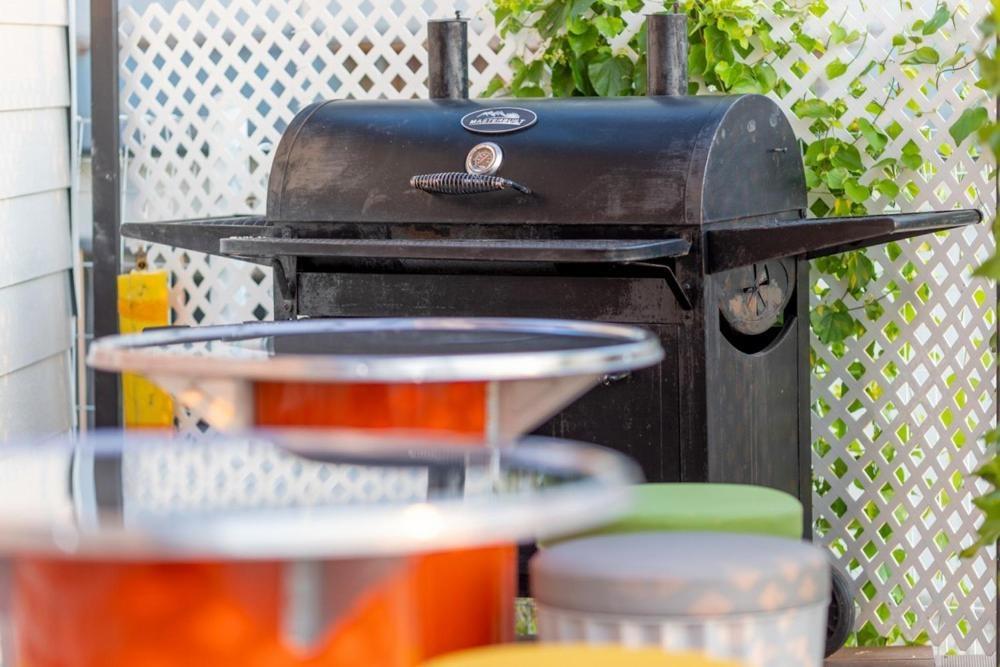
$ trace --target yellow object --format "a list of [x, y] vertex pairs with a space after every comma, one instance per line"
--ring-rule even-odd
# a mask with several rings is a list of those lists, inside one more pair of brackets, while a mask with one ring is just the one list
[[693, 653], [670, 653], [655, 649], [639, 649], [633, 650], [618, 646], [602, 646], [539, 644], [514, 644], [459, 652], [424, 663], [424, 667], [739, 667], [739, 663], [715, 660]]
[[[118, 277], [118, 302], [119, 326], [121, 333], [138, 333], [149, 327], [167, 326], [169, 322], [169, 279], [166, 271], [135, 271]], [[168, 428], [173, 426], [174, 406], [171, 397], [145, 378], [125, 372], [122, 377], [123, 417], [126, 428]]]

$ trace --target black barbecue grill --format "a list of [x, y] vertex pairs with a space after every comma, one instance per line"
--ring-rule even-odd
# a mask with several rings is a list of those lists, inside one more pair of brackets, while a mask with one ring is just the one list
[[466, 22], [458, 20], [431, 23], [431, 100], [326, 102], [305, 108], [286, 130], [274, 157], [265, 216], [123, 225], [124, 235], [273, 266], [277, 318], [441, 315], [573, 318], [639, 324], [658, 334], [668, 355], [660, 367], [608, 380], [541, 429], [545, 433], [612, 446], [637, 458], [650, 481], [711, 481], [765, 484], [810, 500], [808, 259], [981, 221], [975, 210], [807, 220], [807, 196], [800, 147], [786, 117], [774, 102], [760, 95], [686, 97], [684, 17], [650, 16], [649, 98], [466, 100]]

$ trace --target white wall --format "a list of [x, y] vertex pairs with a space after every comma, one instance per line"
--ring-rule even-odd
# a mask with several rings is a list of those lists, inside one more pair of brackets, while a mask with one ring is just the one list
[[67, 0], [0, 0], [0, 440], [24, 433], [54, 433], [68, 431], [72, 423], [72, 395], [70, 382], [71, 314], [70, 269], [72, 262], [70, 215], [70, 59], [68, 34], [69, 16]]

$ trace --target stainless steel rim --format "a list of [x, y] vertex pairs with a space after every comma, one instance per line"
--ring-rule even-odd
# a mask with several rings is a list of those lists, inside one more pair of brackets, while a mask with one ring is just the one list
[[[390, 318], [382, 319], [316, 319], [174, 329], [106, 337], [91, 344], [87, 363], [100, 370], [137, 372], [153, 376], [332, 382], [428, 382], [510, 380], [618, 373], [654, 365], [664, 358], [658, 339], [648, 331], [632, 326], [562, 320], [467, 318]], [[229, 358], [186, 354], [182, 346], [198, 343], [231, 342], [272, 336], [394, 330], [482, 331], [573, 336], [603, 336], [617, 341], [590, 348], [550, 351], [419, 356], [301, 355], [292, 354], [257, 358]], [[178, 346], [175, 353], [154, 352], [153, 347]]]
[[[0, 517], [0, 554], [24, 553], [119, 560], [188, 561], [208, 558], [230, 560], [287, 560], [305, 558], [349, 558], [398, 555], [519, 542], [573, 533], [612, 520], [629, 507], [629, 487], [642, 477], [636, 465], [622, 454], [594, 445], [532, 437], [514, 448], [450, 447], [439, 449], [454, 457], [482, 457], [483, 461], [548, 470], [573, 471], [579, 477], [555, 488], [469, 499], [441, 499], [370, 506], [220, 510], [210, 513], [145, 518], [124, 526], [120, 515], [85, 512], [86, 499], [74, 498], [77, 516], [50, 521], [34, 521], [13, 516]], [[81, 452], [102, 450], [102, 436], [91, 436], [90, 445], [71, 450], [61, 459], [78, 469]], [[129, 447], [164, 443], [163, 437], [143, 436], [127, 438]], [[205, 447], [240, 439], [241, 435], [204, 438]], [[377, 461], [382, 454], [370, 447], [359, 460]], [[352, 455], [351, 445], [336, 441], [332, 451]], [[383, 453], [390, 465], [395, 460], [391, 446]], [[270, 438], [267, 434], [249, 434], [242, 438]], [[272, 442], [284, 447], [279, 433]], [[34, 445], [32, 451], [54, 445]], [[310, 434], [307, 438], [333, 437]], [[366, 436], [360, 443], [377, 439]]]

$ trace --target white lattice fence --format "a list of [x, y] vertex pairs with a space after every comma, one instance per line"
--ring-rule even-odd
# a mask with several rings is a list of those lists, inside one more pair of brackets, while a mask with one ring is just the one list
[[[867, 633], [916, 639], [922, 630], [936, 647], [979, 652], [995, 652], [995, 554], [964, 562], [953, 555], [973, 529], [972, 484], [963, 478], [983, 455], [979, 439], [995, 415], [995, 362], [988, 343], [995, 328], [995, 290], [990, 284], [970, 281], [967, 271], [988, 253], [991, 241], [986, 227], [872, 250], [880, 273], [873, 290], [883, 296], [884, 315], [857, 340], [831, 352], [814, 341], [816, 361], [813, 384], [817, 533], [851, 572], [862, 594], [860, 627]], [[166, 1], [135, 11], [123, 0], [121, 26], [124, 138], [129, 153], [127, 219], [157, 220], [263, 211], [271, 151], [297, 110], [317, 99], [351, 97], [419, 97], [425, 95], [425, 20], [461, 11], [475, 18], [472, 30], [473, 95], [495, 76], [509, 76], [508, 60], [529, 45], [499, 42], [482, 0], [413, 2], [400, 0], [220, 0]], [[985, 161], [974, 153], [942, 151], [946, 129], [975, 96], [971, 68], [950, 73], [937, 82], [916, 70], [895, 67], [864, 73], [870, 61], [883, 58], [897, 29], [933, 12], [933, 1], [909, 9], [896, 2], [830, 0], [830, 10], [807, 28], [818, 37], [838, 18], [869, 36], [862, 42], [836, 47], [819, 56], [796, 49], [774, 64], [788, 88], [779, 101], [788, 109], [806, 93], [845, 98], [848, 118], [859, 116], [873, 99], [881, 102], [893, 81], [903, 86], [903, 94], [892, 100], [881, 118], [894, 132], [885, 154], [899, 154], [907, 141], [916, 141], [930, 161], [903, 179], [906, 211], [974, 205], [993, 210], [995, 197]], [[271, 309], [270, 272], [248, 265], [157, 247], [152, 259], [174, 271], [173, 305], [178, 323], [204, 323], [269, 318]], [[963, 0], [966, 9], [934, 39], [946, 57], [962, 44], [977, 43], [973, 0]], [[848, 74], [828, 83], [824, 67], [837, 58], [851, 65]], [[789, 22], [769, 16], [777, 35], [790, 36]], [[828, 289], [839, 295], [844, 287], [818, 281], [814, 300]], [[866, 92], [849, 96], [846, 86], [860, 76]], [[809, 141], [813, 136], [809, 122], [796, 121], [796, 132]], [[634, 30], [643, 20], [637, 13], [629, 22]], [[817, 196], [814, 211], [825, 210]]]
[[[829, 350], [814, 338], [813, 419], [816, 531], [854, 578], [859, 589], [861, 634], [920, 639], [922, 631], [940, 649], [995, 654], [996, 610], [996, 556], [993, 551], [962, 561], [955, 552], [972, 542], [971, 529], [978, 514], [971, 504], [975, 484], [965, 478], [985, 456], [979, 440], [996, 419], [996, 368], [990, 340], [995, 330], [995, 286], [970, 277], [971, 270], [988, 256], [993, 243], [987, 226], [872, 249], [880, 276], [872, 287], [885, 311], [858, 339]], [[932, 68], [893, 67], [865, 71], [872, 60], [882, 61], [899, 29], [933, 13], [933, 3], [909, 11], [896, 3], [851, 3], [831, 3], [831, 14], [846, 10], [845, 22], [868, 35], [860, 55], [845, 45], [818, 58], [803, 52], [782, 61], [781, 76], [791, 88], [782, 100], [793, 103], [808, 91], [825, 99], [836, 97], [846, 100], [845, 120], [872, 115], [866, 108], [873, 100], [884, 102], [891, 85], [902, 85], [903, 92], [888, 102], [879, 122], [892, 130], [885, 155], [900, 155], [908, 142], [915, 142], [927, 160], [919, 170], [905, 173], [899, 185], [907, 196], [898, 204], [911, 211], [972, 206], [995, 211], [995, 191], [987, 159], [967, 145], [951, 153], [947, 129], [967, 106], [982, 100], [972, 68], [944, 74], [937, 82]], [[946, 58], [963, 44], [976, 44], [981, 10], [966, 1], [955, 18], [932, 42]], [[832, 82], [825, 80], [826, 65], [837, 59], [852, 63], [846, 75]], [[846, 285], [814, 283], [814, 302], [843, 293]], [[854, 98], [843, 87], [859, 76], [867, 93]], [[811, 138], [810, 120], [794, 122], [800, 137]], [[821, 214], [830, 208], [823, 196], [813, 196], [813, 210]], [[823, 39], [823, 18], [806, 28]], [[872, 210], [889, 207], [885, 200], [869, 205]], [[864, 303], [848, 302], [860, 310]]]

